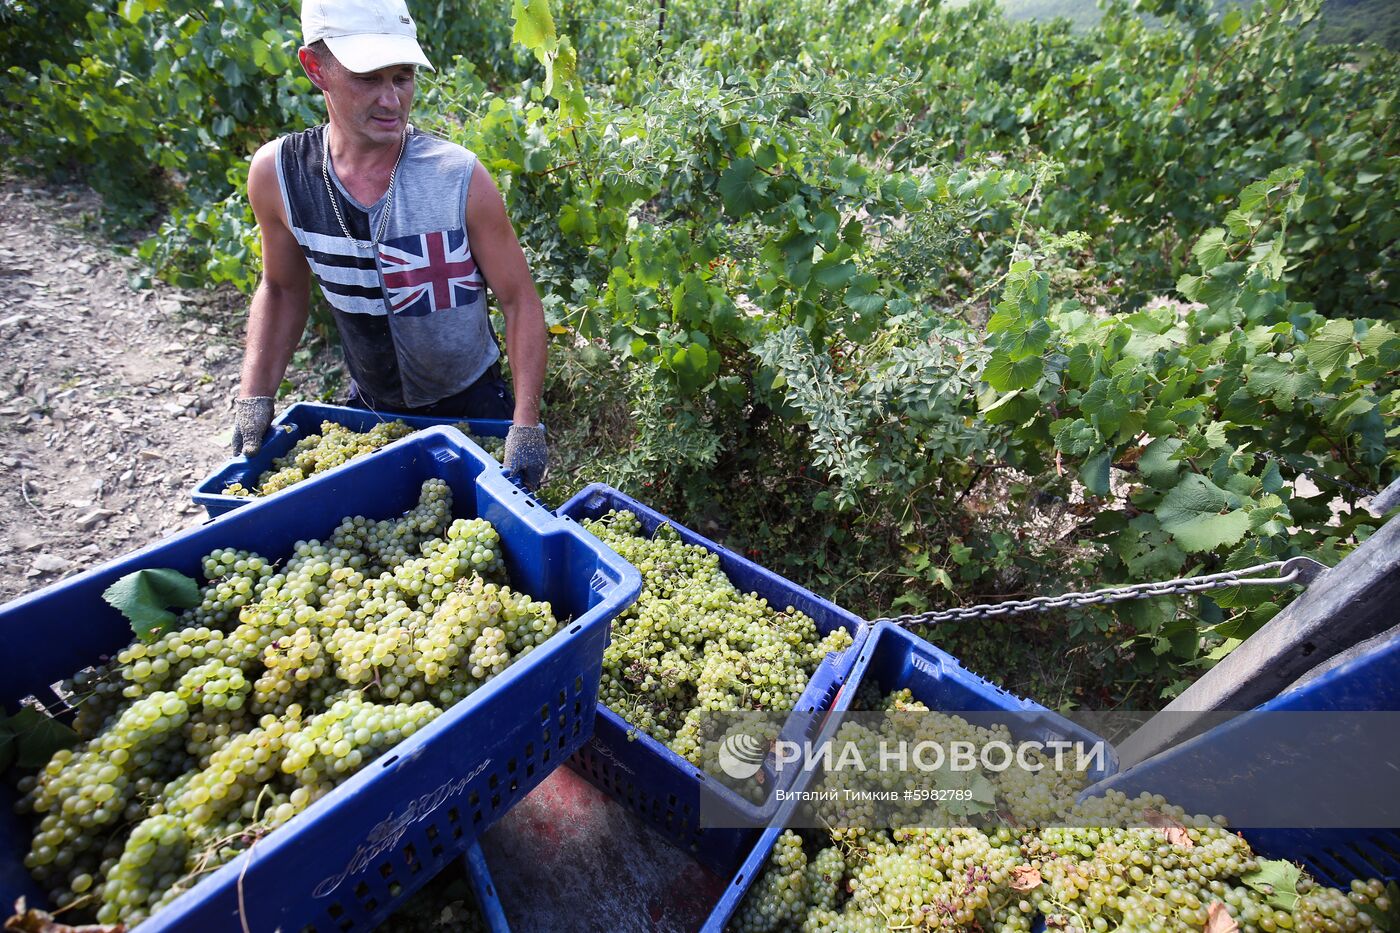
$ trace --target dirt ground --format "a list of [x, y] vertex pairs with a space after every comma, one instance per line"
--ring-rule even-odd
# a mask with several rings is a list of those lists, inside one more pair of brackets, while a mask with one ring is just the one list
[[233, 293], [186, 292], [163, 286], [135, 290], [130, 283], [139, 261], [119, 254], [95, 225], [100, 200], [89, 190], [0, 181], [0, 478], [0, 603], [204, 521], [204, 512], [190, 501], [191, 489], [227, 458], [247, 300]]

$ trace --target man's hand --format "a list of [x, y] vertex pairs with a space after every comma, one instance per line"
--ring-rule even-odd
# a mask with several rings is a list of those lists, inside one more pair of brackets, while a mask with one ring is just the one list
[[235, 399], [235, 423], [233, 433], [233, 454], [250, 457], [256, 455], [260, 449], [273, 417], [274, 399], [267, 396], [240, 398]]
[[513, 425], [509, 430], [505, 443], [503, 458], [504, 467], [519, 478], [530, 491], [536, 489], [542, 480], [548, 463], [548, 455], [544, 428], [540, 425], [529, 426]]

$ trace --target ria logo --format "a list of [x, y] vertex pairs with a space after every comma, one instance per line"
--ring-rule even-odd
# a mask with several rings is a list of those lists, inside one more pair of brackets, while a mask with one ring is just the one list
[[751, 735], [740, 733], [731, 733], [721, 743], [718, 754], [718, 762], [721, 769], [726, 775], [737, 780], [747, 780], [753, 778], [760, 770], [766, 754], [766, 746], [763, 741]]

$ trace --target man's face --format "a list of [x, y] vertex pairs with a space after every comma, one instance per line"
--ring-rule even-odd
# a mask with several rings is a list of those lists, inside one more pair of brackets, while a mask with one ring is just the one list
[[328, 53], [317, 55], [303, 56], [302, 61], [314, 83], [325, 91], [328, 109], [339, 127], [365, 141], [380, 144], [397, 143], [407, 124], [415, 91], [415, 68], [410, 65], [397, 65], [366, 73], [354, 73], [347, 70]]

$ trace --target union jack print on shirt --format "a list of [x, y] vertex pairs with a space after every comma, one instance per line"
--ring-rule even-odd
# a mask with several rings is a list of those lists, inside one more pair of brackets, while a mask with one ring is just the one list
[[481, 291], [483, 281], [468, 249], [465, 230], [458, 229], [395, 238], [380, 242], [379, 253], [389, 305], [394, 314], [405, 316], [424, 316], [438, 311], [473, 304]]

